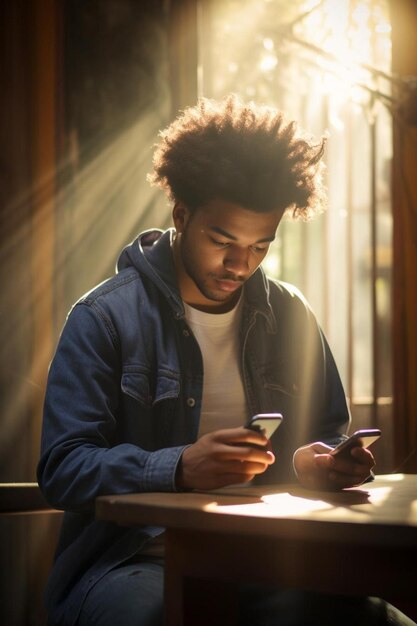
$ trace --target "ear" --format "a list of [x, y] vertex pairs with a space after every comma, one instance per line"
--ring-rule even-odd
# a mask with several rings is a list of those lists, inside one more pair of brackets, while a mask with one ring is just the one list
[[190, 217], [190, 212], [183, 202], [176, 202], [174, 206], [172, 215], [174, 224], [176, 230], [178, 234], [183, 232]]

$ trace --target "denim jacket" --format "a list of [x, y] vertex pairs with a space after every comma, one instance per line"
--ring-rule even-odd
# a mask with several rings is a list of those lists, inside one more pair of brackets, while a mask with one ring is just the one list
[[[176, 469], [184, 448], [196, 441], [202, 397], [203, 373], [201, 352], [191, 330], [186, 323], [183, 304], [176, 281], [170, 244], [173, 231], [145, 231], [121, 253], [116, 274], [80, 299], [70, 312], [50, 368], [45, 399], [41, 454], [38, 470], [38, 481], [50, 505], [65, 511], [60, 539], [46, 595], [50, 624], [74, 625], [85, 594], [108, 571], [131, 557], [163, 529], [155, 527], [122, 528], [112, 523], [94, 520], [95, 497], [106, 494], [154, 491], [175, 491]], [[242, 371], [250, 414], [281, 411], [284, 421], [271, 439], [276, 461], [256, 482], [288, 482], [296, 480], [291, 458], [297, 447], [318, 440], [334, 446], [342, 439], [350, 419], [339, 375], [325, 338], [310, 308], [300, 293], [290, 285], [268, 279], [260, 267], [246, 283], [240, 332]]]

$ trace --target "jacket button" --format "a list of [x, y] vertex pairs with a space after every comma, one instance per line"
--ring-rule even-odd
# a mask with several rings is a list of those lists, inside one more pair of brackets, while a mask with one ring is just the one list
[[182, 332], [184, 337], [189, 337], [190, 334], [188, 330], [187, 329], [183, 329], [183, 331]]
[[194, 407], [196, 403], [194, 398], [190, 397], [186, 400], [188, 406], [192, 408], [193, 407]]

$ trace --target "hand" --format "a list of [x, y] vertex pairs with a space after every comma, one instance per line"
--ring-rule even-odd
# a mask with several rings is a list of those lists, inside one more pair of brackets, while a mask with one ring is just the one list
[[[273, 453], [268, 449], [269, 441], [259, 432], [254, 431], [243, 428], [218, 430], [204, 435], [195, 443], [184, 450], [177, 472], [176, 483], [179, 488], [186, 489], [213, 489], [237, 483], [242, 483], [252, 480], [256, 474], [263, 473], [275, 460]], [[254, 444], [262, 448], [250, 447]]]
[[375, 464], [375, 460], [370, 450], [359, 446], [352, 448], [350, 455], [335, 457], [329, 454], [332, 448], [320, 442], [316, 442], [299, 448], [294, 455], [294, 464], [300, 483], [304, 486], [315, 489], [341, 489], [360, 485], [369, 477]]

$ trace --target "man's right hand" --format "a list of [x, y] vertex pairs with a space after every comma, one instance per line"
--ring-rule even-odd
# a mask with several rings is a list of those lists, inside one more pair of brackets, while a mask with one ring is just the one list
[[[204, 435], [193, 444], [185, 449], [178, 467], [176, 479], [176, 486], [181, 489], [197, 489], [201, 490], [218, 488], [233, 484], [242, 483], [252, 480], [255, 475], [263, 473], [275, 460], [273, 453], [268, 449], [269, 440], [260, 433], [242, 427], [242, 428], [219, 430]], [[252, 447], [253, 443], [261, 448]]]

